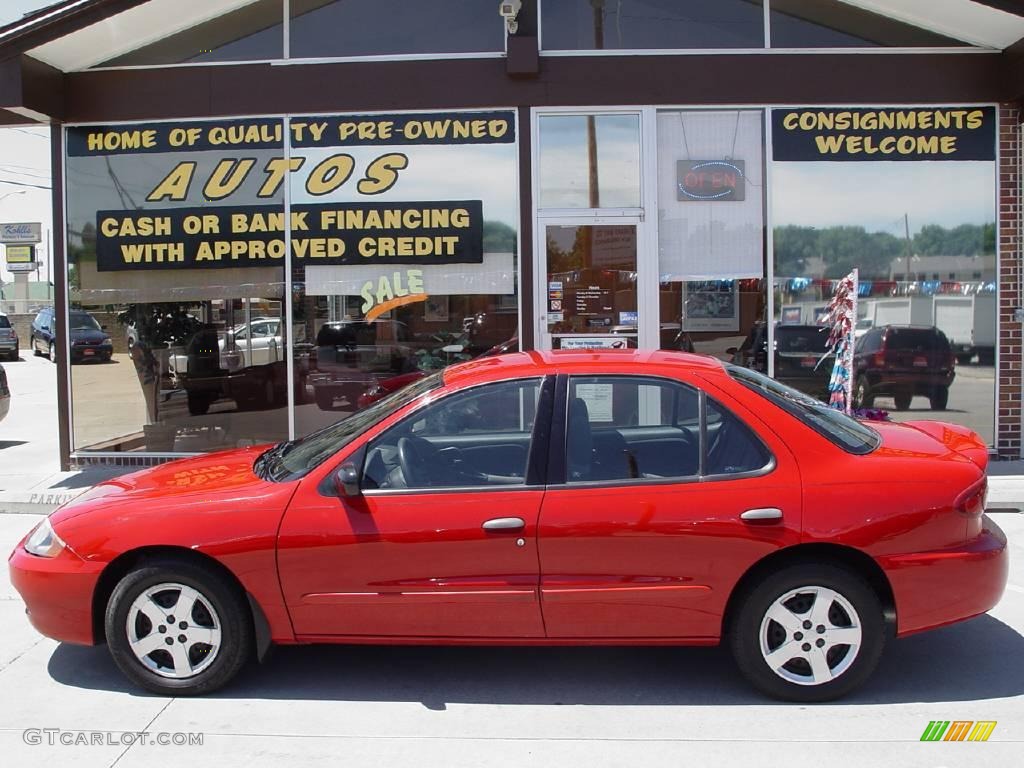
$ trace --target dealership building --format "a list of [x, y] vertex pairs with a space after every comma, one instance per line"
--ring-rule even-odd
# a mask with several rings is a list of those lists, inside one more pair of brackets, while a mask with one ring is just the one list
[[[55, 301], [50, 329], [26, 328], [21, 350], [51, 355], [58, 368], [62, 463], [142, 465], [176, 456], [303, 436], [434, 370], [496, 351], [625, 346], [693, 351], [756, 367], [785, 381], [790, 370], [817, 366], [820, 320], [840, 278], [856, 269], [859, 329], [880, 364], [853, 374], [894, 419], [944, 419], [978, 430], [998, 457], [1021, 458], [1021, 100], [1024, 96], [1024, 8], [1010, 0], [433, 0], [65, 0], [0, 29], [0, 125], [52, 125]], [[885, 350], [870, 346], [872, 330], [891, 325], [936, 326], [950, 347], [907, 346], [906, 373], [956, 365], [948, 392], [911, 386], [905, 397], [884, 390]]]

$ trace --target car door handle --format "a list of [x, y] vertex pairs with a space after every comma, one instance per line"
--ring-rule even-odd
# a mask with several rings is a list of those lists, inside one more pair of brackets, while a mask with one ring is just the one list
[[522, 518], [516, 517], [506, 517], [502, 518], [496, 518], [485, 521], [482, 525], [483, 529], [488, 531], [507, 530], [518, 530], [525, 527], [525, 522]]
[[740, 519], [747, 522], [757, 522], [781, 520], [783, 516], [782, 510], [777, 508], [756, 508], [744, 511], [740, 516]]

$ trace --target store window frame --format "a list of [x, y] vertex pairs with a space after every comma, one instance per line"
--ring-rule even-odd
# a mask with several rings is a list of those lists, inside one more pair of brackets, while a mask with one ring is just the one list
[[[60, 197], [62, 230], [58, 233], [63, 270], [55, 273], [54, 279], [63, 280], [65, 285], [65, 300], [60, 307], [54, 299], [54, 313], [60, 312], [66, 328], [70, 317], [70, 298], [68, 274], [68, 227], [67, 134], [70, 129], [141, 124], [146, 120], [65, 123], [60, 125], [61, 139], [61, 180]], [[67, 423], [65, 427], [70, 459], [122, 459], [126, 457], [163, 460], [205, 455], [205, 452], [97, 451], [76, 449], [74, 437], [74, 406], [70, 345], [65, 345], [64, 363], [66, 374], [62, 382], [58, 374], [57, 390], [64, 389], [67, 405]], [[282, 120], [285, 139], [282, 150], [285, 162], [289, 162], [293, 151], [291, 121], [315, 116], [357, 114], [361, 116], [415, 114], [434, 111], [455, 114], [480, 112], [477, 108], [446, 109], [439, 108], [432, 110], [417, 109], [399, 110], [371, 110], [355, 112], [305, 112], [235, 116], [241, 119]], [[291, 229], [285, 228], [284, 296], [281, 321], [285, 324], [288, 340], [293, 338], [294, 293], [293, 289]], [[511, 144], [516, 159], [513, 183], [517, 189], [515, 215], [517, 223], [522, 221], [523, 194], [519, 160], [522, 125], [519, 110], [513, 106], [495, 106], [489, 111], [507, 111], [513, 114], [516, 138]], [[517, 323], [517, 338], [523, 339], [524, 308], [523, 303], [523, 263], [522, 228], [517, 230], [517, 249], [514, 255], [516, 266], [515, 273]], [[297, 438], [295, 424], [295, 394], [293, 386], [288, 386], [286, 403], [289, 440]], [[285, 182], [282, 186], [284, 218], [291, 220], [292, 185]], [[204, 117], [153, 120], [149, 122], [182, 124], [207, 122], [216, 118]], [[286, 357], [286, 374], [289, 384], [295, 380], [294, 356], [289, 353]]]
[[[646, 126], [652, 126], [656, 107], [613, 106], [559, 107], [531, 108], [531, 144], [534, 290], [532, 314], [536, 349], [551, 349], [556, 335], [549, 333], [547, 323], [546, 287], [547, 281], [546, 226], [588, 226], [634, 225], [637, 233], [637, 306], [648, 308], [646, 315], [641, 314], [636, 336], [638, 348], [658, 347], [658, 328], [657, 313], [649, 308], [658, 306], [658, 281], [642, 281], [639, 276], [648, 272], [657, 275], [657, 222], [647, 215], [647, 211], [656, 209], [656, 134]], [[639, 123], [639, 207], [577, 208], [540, 208], [540, 120], [546, 116], [582, 116], [637, 115]], [[598, 339], [610, 337], [602, 334], [587, 334], [588, 338]], [[579, 334], [560, 334], [574, 336]]]

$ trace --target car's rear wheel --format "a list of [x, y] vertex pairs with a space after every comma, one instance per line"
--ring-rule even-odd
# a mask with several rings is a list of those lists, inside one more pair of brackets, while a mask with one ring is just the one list
[[894, 401], [896, 409], [901, 411], [909, 409], [912, 401], [912, 395], [908, 393], [902, 393], [894, 395]]
[[215, 395], [205, 392], [191, 390], [187, 392], [187, 403], [189, 414], [196, 416], [206, 414], [215, 399]]
[[731, 622], [729, 642], [740, 671], [759, 690], [775, 698], [805, 702], [829, 700], [843, 696], [862, 684], [876, 667], [885, 643], [885, 626], [880, 602], [872, 588], [854, 572], [836, 566], [807, 564], [787, 567], [762, 580], [741, 598], [735, 620]]
[[335, 400], [333, 391], [322, 388], [315, 388], [315, 402], [320, 410], [329, 411], [334, 410], [334, 404]]
[[129, 573], [118, 583], [108, 602], [105, 618], [106, 638], [112, 657], [123, 673], [135, 683], [157, 693], [169, 695], [194, 695], [212, 692], [231, 680], [251, 657], [253, 645], [251, 616], [237, 587], [215, 570], [200, 564], [170, 560], [150, 562]]
[[945, 410], [947, 406], [949, 393], [948, 387], [936, 387], [933, 391], [929, 399], [931, 408], [934, 410]]
[[871, 392], [866, 376], [862, 375], [856, 379], [855, 394], [854, 400], [858, 407], [869, 408], [873, 406], [874, 398]]

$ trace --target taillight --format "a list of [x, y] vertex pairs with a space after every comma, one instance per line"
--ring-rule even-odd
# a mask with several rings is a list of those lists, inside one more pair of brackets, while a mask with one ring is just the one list
[[979, 517], [984, 513], [987, 496], [987, 479], [983, 479], [978, 483], [974, 484], [958, 497], [954, 503], [954, 507], [962, 514], [969, 517]]
[[885, 364], [885, 352], [877, 352], [873, 354], [872, 362], [873, 366], [878, 367], [883, 367]]

